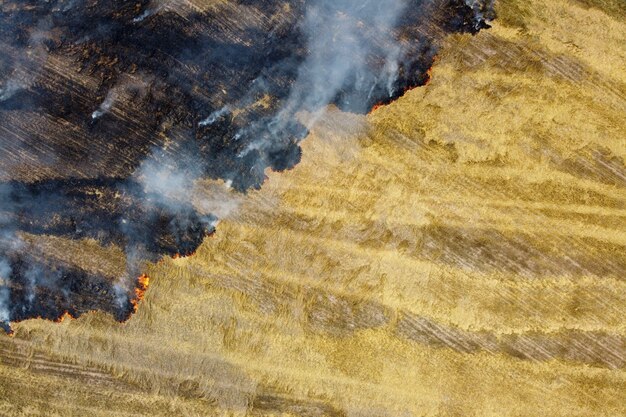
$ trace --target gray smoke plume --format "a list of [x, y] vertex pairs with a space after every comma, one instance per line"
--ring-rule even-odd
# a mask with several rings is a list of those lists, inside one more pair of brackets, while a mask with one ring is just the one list
[[21, 239], [15, 234], [15, 230], [11, 225], [12, 217], [9, 213], [12, 208], [7, 197], [10, 191], [10, 186], [0, 184], [0, 327], [10, 332], [9, 323], [11, 319], [11, 309], [10, 288], [11, 284], [12, 268], [10, 263], [6, 256], [11, 253], [22, 250], [24, 245]]
[[[298, 76], [283, 111], [289, 115], [301, 109], [321, 109], [333, 101], [341, 89], [353, 89], [359, 92], [368, 91], [370, 98], [373, 88], [378, 84], [390, 85], [397, 75], [398, 61], [400, 57], [399, 45], [394, 39], [396, 25], [399, 17], [409, 4], [409, 0], [340, 0], [336, 1], [319, 0], [308, 3], [303, 25], [303, 31], [307, 39], [307, 47], [308, 55], [298, 72]], [[372, 70], [369, 60], [379, 53], [376, 48], [380, 45], [388, 45], [389, 49], [376, 58], [384, 60], [386, 64], [376, 72]], [[346, 105], [353, 104], [348, 97]], [[353, 103], [359, 108], [362, 103]]]
[[10, 313], [10, 293], [8, 287], [11, 274], [11, 268], [8, 262], [4, 259], [0, 259], [0, 323], [7, 323], [11, 320]]
[[45, 42], [49, 40], [48, 30], [52, 27], [52, 21], [48, 18], [41, 18], [29, 34], [28, 45], [28, 52], [20, 55], [13, 65], [12, 74], [9, 78], [4, 81], [3, 85], [0, 84], [0, 102], [6, 101], [22, 90], [29, 88], [38, 76], [41, 69], [45, 64], [48, 54], [46, 48]]
[[108, 93], [104, 101], [100, 105], [97, 110], [94, 111], [91, 115], [92, 119], [96, 119], [109, 112], [115, 101], [117, 96], [115, 89], [111, 89]]
[[[274, 117], [264, 122], [261, 126], [247, 126], [234, 135], [235, 140], [245, 136], [257, 136], [238, 155], [241, 159], [254, 150], [259, 154], [260, 171], [271, 164], [269, 155], [287, 146], [285, 142], [286, 132], [293, 130], [292, 125], [297, 113], [303, 111], [309, 112], [309, 127], [317, 121], [329, 104], [335, 104], [345, 111], [361, 113], [368, 112], [375, 103], [392, 101], [416, 81], [406, 82], [411, 72], [420, 72], [415, 66], [418, 55], [434, 56], [435, 48], [426, 44], [421, 48], [421, 39], [406, 39], [407, 14], [413, 19], [424, 19], [428, 25], [429, 2], [418, 2], [411, 0], [313, 0], [306, 2], [304, 18], [297, 27], [306, 41], [306, 55], [297, 69], [297, 75], [288, 96]], [[467, 19], [467, 31], [477, 31], [484, 27], [493, 16], [493, 0], [463, 0], [473, 15]], [[230, 108], [225, 106], [202, 121], [200, 125], [211, 125]], [[262, 79], [256, 87], [262, 89]]]
[[116, 102], [125, 96], [131, 94], [135, 96], [135, 100], [141, 99], [145, 96], [147, 87], [151, 81], [151, 77], [145, 76], [142, 74], [132, 74], [124, 77], [120, 80], [112, 87], [108, 91], [105, 97], [96, 110], [92, 112], [91, 117], [93, 120], [97, 119], [111, 111]]
[[199, 122], [199, 126], [209, 126], [213, 124], [220, 118], [224, 116], [229, 112], [232, 110], [227, 106], [225, 106], [213, 112], [207, 117], [201, 121]]
[[190, 201], [193, 191], [194, 182], [202, 175], [202, 162], [198, 160], [192, 160], [185, 164], [184, 167], [179, 166], [179, 162], [167, 157], [158, 158], [155, 153], [142, 162], [134, 175], [137, 181], [143, 188], [144, 192], [151, 196], [151, 202], [164, 206], [173, 212], [177, 212], [180, 208], [180, 203]]
[[474, 16], [474, 28], [478, 31], [481, 27], [482, 22], [488, 21], [492, 18], [494, 7], [495, 0], [465, 0], [465, 4], [473, 10]]
[[[388, 91], [388, 97], [393, 96], [393, 84], [397, 78], [403, 51], [394, 38], [399, 17], [410, 4], [411, 0], [335, 0], [316, 0], [308, 2], [301, 29], [306, 39], [307, 56], [298, 69], [296, 78], [286, 102], [276, 116], [266, 125], [272, 134], [268, 137], [254, 141], [239, 155], [244, 156], [252, 150], [265, 150], [274, 146], [272, 141], [284, 133], [287, 123], [291, 122], [297, 113], [304, 110], [313, 112], [315, 116], [309, 119], [313, 124], [323, 113], [327, 105], [339, 100], [344, 108], [362, 110], [368, 105], [361, 98], [366, 91], [366, 100], [370, 99], [376, 87], [383, 85]], [[340, 93], [353, 90], [356, 94], [339, 97]], [[384, 65], [372, 65], [372, 60], [383, 61]]]
[[157, 13], [164, 7], [168, 4], [166, 0], [154, 0], [149, 3], [147, 8], [139, 15], [132, 20], [133, 23], [139, 23], [143, 21], [147, 18]]
[[21, 89], [25, 88], [29, 84], [25, 81], [23, 81], [16, 77], [9, 79], [5, 82], [5, 86], [0, 88], [0, 101], [6, 100], [10, 98]]

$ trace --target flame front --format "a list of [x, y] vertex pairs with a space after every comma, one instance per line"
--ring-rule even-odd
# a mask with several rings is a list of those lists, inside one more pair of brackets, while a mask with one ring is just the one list
[[75, 317], [71, 315], [68, 311], [65, 311], [60, 317], [55, 320], [54, 321], [58, 323], [61, 323], [67, 319], [75, 319]]
[[379, 108], [384, 106], [385, 105], [381, 102], [376, 104], [372, 107], [371, 112], [377, 111], [376, 110]]
[[137, 312], [139, 303], [144, 297], [149, 285], [150, 278], [147, 274], [143, 274], [137, 278], [137, 284], [135, 288], [135, 298], [131, 302], [133, 306], [133, 313]]
[[[179, 259], [185, 259], [194, 256], [196, 252], [195, 251], [185, 255], [183, 254], [177, 253], [172, 256], [172, 259], [176, 260]], [[163, 259], [165, 259], [164, 257]]]

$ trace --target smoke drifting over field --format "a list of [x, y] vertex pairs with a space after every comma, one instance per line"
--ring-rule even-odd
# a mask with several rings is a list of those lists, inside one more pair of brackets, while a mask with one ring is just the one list
[[[226, 213], [231, 204], [190, 204], [194, 181], [205, 178], [222, 180], [240, 192], [261, 187], [267, 168], [280, 171], [294, 167], [301, 159], [300, 143], [308, 131], [295, 117], [300, 110], [318, 114], [331, 103], [346, 111], [362, 113], [400, 97], [407, 89], [425, 84], [440, 40], [448, 33], [480, 31], [493, 16], [491, 1], [466, 0], [300, 1], [254, 0], [227, 2], [202, 12], [178, 2], [62, 1], [6, 1], [0, 7], [0, 50], [6, 58], [0, 64], [0, 175], [4, 181], [0, 186], [0, 321], [6, 329], [9, 322], [33, 317], [58, 318], [66, 311], [75, 316], [92, 309], [106, 310], [122, 321], [131, 314], [142, 263], [165, 256], [193, 254], [206, 235], [214, 232], [217, 216], [202, 207], [218, 207]], [[35, 256], [20, 236], [25, 234], [62, 236], [71, 239], [95, 239], [103, 245], [116, 245], [127, 253], [127, 270], [113, 279]]]

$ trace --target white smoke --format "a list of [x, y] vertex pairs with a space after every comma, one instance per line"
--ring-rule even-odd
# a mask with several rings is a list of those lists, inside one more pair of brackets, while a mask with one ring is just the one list
[[139, 23], [151, 16], [158, 13], [162, 9], [166, 6], [169, 2], [165, 0], [153, 0], [145, 10], [139, 15], [132, 20], [133, 23]]
[[44, 41], [48, 39], [48, 32], [52, 26], [51, 19], [42, 19], [30, 34], [28, 45], [28, 52], [21, 55], [14, 68], [10, 77], [4, 81], [3, 85], [0, 89], [0, 102], [6, 101], [22, 90], [29, 88], [35, 81], [39, 75], [40, 70], [45, 64], [48, 54], [45, 46]]
[[201, 180], [203, 169], [203, 161], [192, 157], [187, 158], [184, 166], [177, 165], [170, 157], [154, 157], [144, 161], [136, 172], [135, 177], [142, 187], [144, 192], [148, 193], [153, 202], [163, 207], [167, 207], [170, 212], [175, 213], [179, 212], [182, 204], [191, 202], [194, 207], [202, 214], [211, 214], [222, 219], [232, 214], [240, 205], [242, 196], [231, 188], [231, 182]]
[[492, 16], [487, 16], [484, 11], [489, 9], [489, 11], [493, 10], [494, 0], [464, 0], [466, 5], [471, 8], [474, 13], [474, 25], [475, 29], [479, 29], [482, 21], [489, 23]]
[[76, 6], [79, 1], [80, 0], [72, 0], [66, 1], [68, 0], [61, 0], [52, 10], [53, 12], [57, 12], [59, 11], [66, 12], [70, 10]]
[[[229, 181], [224, 182], [220, 181], [202, 181], [197, 183], [196, 191], [194, 193], [193, 205], [197, 208], [199, 212], [206, 214], [212, 214], [221, 220], [232, 216], [238, 209], [242, 202], [243, 196], [239, 193], [232, 189]], [[212, 226], [217, 226], [217, 221], [212, 224]]]
[[221, 117], [225, 115], [230, 111], [230, 107], [229, 106], [225, 106], [210, 114], [208, 117], [198, 123], [199, 126], [209, 126], [213, 124]]
[[0, 322], [9, 322], [11, 318], [10, 315], [10, 295], [9, 290], [7, 286], [9, 282], [12, 270], [11, 267], [7, 261], [3, 259], [0, 259]]
[[[390, 96], [393, 94], [392, 87], [398, 75], [399, 61], [402, 57], [401, 48], [393, 38], [398, 19], [408, 5], [408, 0], [335, 0], [316, 0], [308, 3], [302, 27], [307, 40], [308, 55], [300, 67], [298, 75], [285, 104], [268, 128], [275, 133], [270, 137], [279, 136], [286, 123], [297, 113], [304, 110], [316, 112], [309, 118], [311, 123], [315, 123], [323, 114], [327, 105], [333, 101], [344, 87], [349, 86], [358, 91], [369, 91], [370, 96], [377, 84], [386, 85]], [[388, 48], [384, 57], [385, 64], [378, 74], [373, 74], [369, 61], [373, 55], [381, 53], [378, 49], [380, 44], [395, 45]], [[273, 145], [264, 138], [251, 143], [239, 156], [244, 156], [252, 150], [265, 149]], [[346, 102], [348, 106], [353, 105], [360, 106], [364, 104]]]
[[139, 97], [143, 97], [146, 92], [147, 88], [153, 77], [147, 77], [144, 75], [139, 73], [132, 75], [127, 75], [121, 78], [107, 93], [106, 97], [96, 110], [91, 114], [91, 118], [95, 120], [107, 113], [110, 112], [114, 105], [118, 100], [123, 101], [124, 96], [131, 92], [139, 93]]
[[[285, 109], [290, 113], [303, 108], [316, 109], [324, 106], [331, 102], [348, 80], [354, 79], [358, 91], [362, 87], [366, 88], [368, 68], [368, 59], [374, 52], [375, 44], [373, 40], [365, 38], [363, 26], [367, 25], [376, 35], [376, 43], [397, 44], [393, 39], [394, 29], [399, 17], [408, 4], [407, 0], [384, 0], [380, 1], [340, 0], [333, 2], [319, 0], [308, 6], [304, 21], [304, 32], [307, 37], [309, 54], [302, 66]], [[392, 70], [397, 67], [398, 49], [392, 48], [388, 53], [386, 70], [377, 76], [392, 79], [398, 75]]]
[[94, 111], [91, 115], [92, 119], [96, 119], [109, 112], [117, 98], [117, 93], [115, 89], [111, 89], [107, 94], [106, 98], [100, 105], [97, 110]]
[[0, 89], [0, 102], [10, 99], [13, 95], [24, 88], [28, 86], [28, 84], [19, 80], [15, 78], [12, 78], [7, 81], [5, 86]]
[[178, 211], [176, 206], [182, 202], [188, 201], [192, 195], [195, 181], [201, 176], [201, 162], [197, 161], [195, 165], [191, 160], [184, 167], [180, 167], [174, 161], [169, 158], [159, 158], [153, 157], [144, 161], [136, 172], [135, 177], [142, 186], [144, 191], [150, 195], [152, 199], [158, 199], [158, 203], [169, 208], [174, 212]]

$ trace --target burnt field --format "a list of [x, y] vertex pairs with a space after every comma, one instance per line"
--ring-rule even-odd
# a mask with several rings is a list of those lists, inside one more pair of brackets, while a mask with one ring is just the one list
[[[216, 214], [199, 210], [184, 198], [193, 181], [202, 178], [221, 180], [239, 192], [262, 187], [267, 169], [282, 171], [294, 167], [302, 157], [299, 144], [309, 132], [296, 116], [300, 111], [315, 114], [331, 104], [346, 112], [367, 113], [376, 105], [390, 103], [411, 88], [426, 84], [440, 42], [450, 33], [478, 33], [494, 16], [490, 2], [452, 0], [359, 2], [355, 1], [245, 1], [220, 3], [203, 9], [168, 2], [72, 1], [10, 1], [0, 4], [0, 179], [0, 276], [0, 319], [7, 330], [10, 322], [36, 317], [58, 319], [66, 312], [75, 316], [94, 309], [110, 312], [120, 322], [131, 315], [144, 282], [139, 282], [142, 262], [158, 260], [162, 256], [190, 255], [215, 228]], [[71, 239], [94, 239], [102, 245], [120, 247], [126, 255], [126, 269], [113, 279], [32, 255], [24, 234], [58, 236]]]

